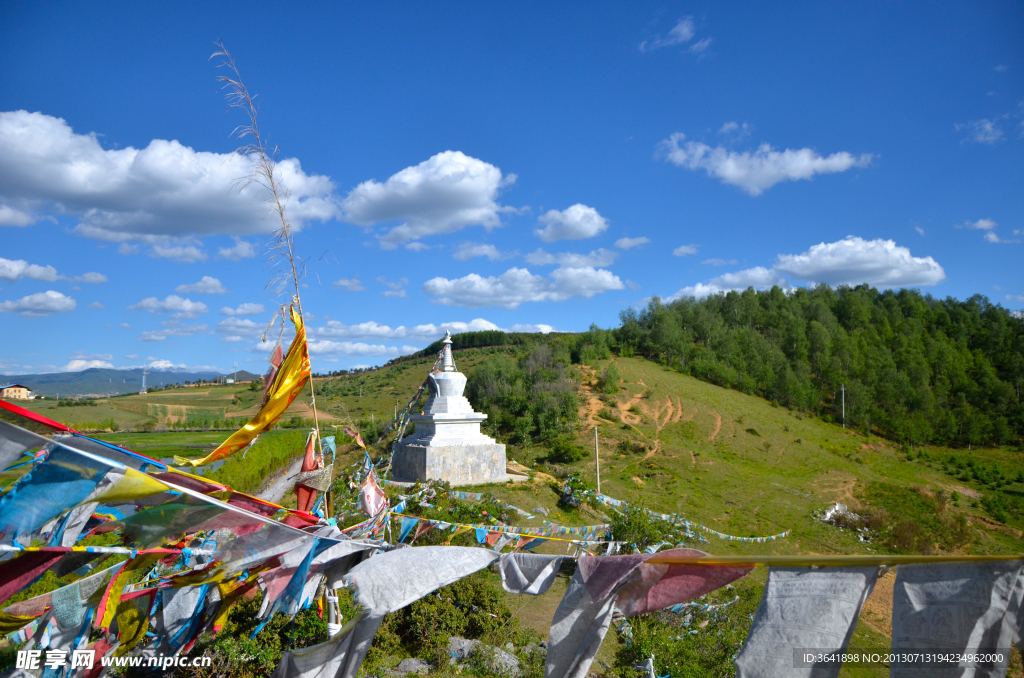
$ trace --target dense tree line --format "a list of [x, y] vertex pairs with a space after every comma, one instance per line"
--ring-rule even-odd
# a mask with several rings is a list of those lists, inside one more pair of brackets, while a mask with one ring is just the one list
[[620, 314], [621, 326], [610, 333], [622, 356], [639, 354], [696, 377], [836, 421], [841, 419], [844, 387], [846, 423], [863, 430], [874, 430], [908, 444], [931, 443], [958, 446], [1020, 444], [1024, 441], [1024, 319], [978, 295], [963, 302], [950, 298], [941, 301], [912, 290], [882, 292], [863, 284], [857, 287], [798, 289], [788, 294], [777, 287], [767, 291], [730, 292], [701, 299], [684, 298], [665, 305], [656, 298], [643, 310], [630, 309]]
[[502, 440], [521, 444], [536, 440], [549, 442], [574, 431], [578, 416], [576, 371], [571, 368], [571, 360], [566, 337], [559, 337], [550, 342], [534, 344], [531, 348], [521, 350], [518, 359], [504, 354], [488, 358], [469, 374], [465, 394], [476, 410], [489, 414], [483, 428], [493, 435], [498, 434]]

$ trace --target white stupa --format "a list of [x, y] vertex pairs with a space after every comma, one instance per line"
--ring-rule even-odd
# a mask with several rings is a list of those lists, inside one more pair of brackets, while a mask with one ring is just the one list
[[420, 414], [411, 415], [410, 419], [415, 425], [415, 432], [396, 443], [392, 465], [392, 476], [396, 481], [405, 482], [432, 480], [444, 480], [454, 486], [506, 481], [506, 447], [480, 432], [480, 426], [488, 415], [475, 412], [470, 403], [463, 395], [467, 380], [466, 376], [456, 370], [452, 356], [450, 332], [445, 333], [441, 371], [429, 375], [430, 397]]

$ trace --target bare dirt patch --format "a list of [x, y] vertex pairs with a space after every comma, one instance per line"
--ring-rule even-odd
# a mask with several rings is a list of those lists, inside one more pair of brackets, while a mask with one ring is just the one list
[[865, 602], [859, 619], [872, 630], [888, 637], [892, 635], [892, 612], [894, 589], [896, 574], [895, 570], [891, 570], [883, 576], [879, 577], [871, 594]]
[[722, 425], [722, 418], [720, 414], [716, 411], [712, 410], [716, 418], [716, 422], [714, 430], [709, 438], [709, 441], [714, 441], [721, 429]]

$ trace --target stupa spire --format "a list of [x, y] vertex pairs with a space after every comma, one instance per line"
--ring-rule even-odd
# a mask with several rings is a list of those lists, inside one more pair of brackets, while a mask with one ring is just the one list
[[442, 365], [442, 372], [454, 372], [456, 369], [452, 354], [452, 341], [450, 331], [446, 330], [445, 336], [442, 342], [443, 346]]

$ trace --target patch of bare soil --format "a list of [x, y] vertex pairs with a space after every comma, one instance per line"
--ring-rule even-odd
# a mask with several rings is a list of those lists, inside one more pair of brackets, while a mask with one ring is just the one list
[[643, 393], [634, 394], [629, 401], [617, 403], [620, 415], [624, 423], [634, 426], [642, 422], [641, 417], [629, 411], [633, 406], [638, 406], [642, 399]]
[[884, 575], [878, 578], [871, 594], [865, 602], [859, 620], [876, 632], [891, 638], [892, 630], [892, 612], [894, 589], [896, 574], [895, 570], [891, 570]]
[[835, 471], [831, 471], [827, 478], [830, 486], [819, 488], [821, 492], [830, 497], [830, 501], [843, 503], [851, 507], [855, 507], [859, 504], [852, 493], [857, 481], [857, 477], [852, 474]]
[[716, 419], [715, 429], [714, 430], [709, 438], [709, 441], [714, 441], [721, 429], [722, 425], [722, 417], [717, 411], [713, 410], [711, 411], [714, 412]]

